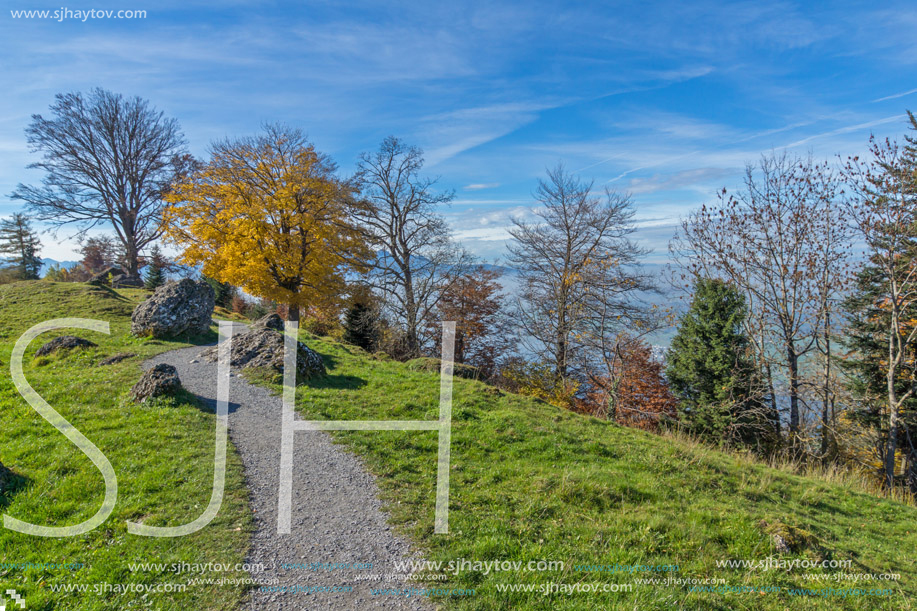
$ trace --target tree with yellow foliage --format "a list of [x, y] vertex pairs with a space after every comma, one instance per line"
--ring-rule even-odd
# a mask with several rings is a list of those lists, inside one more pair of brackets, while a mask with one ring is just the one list
[[168, 239], [182, 248], [181, 261], [188, 265], [201, 265], [203, 275], [242, 287], [248, 293], [288, 305], [290, 321], [298, 321], [301, 306], [327, 307], [341, 299], [347, 270], [361, 270], [368, 253], [351, 221], [354, 187], [336, 176], [336, 166], [328, 157], [317, 152], [301, 131], [280, 125], [267, 125], [259, 136], [222, 141], [213, 145], [211, 160], [172, 187], [164, 215], [165, 231]]

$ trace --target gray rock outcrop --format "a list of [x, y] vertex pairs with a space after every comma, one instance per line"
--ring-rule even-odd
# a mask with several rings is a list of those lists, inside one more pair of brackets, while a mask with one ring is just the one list
[[253, 330], [263, 328], [276, 330], [282, 332], [284, 329], [284, 321], [280, 316], [275, 313], [273, 314], [269, 314], [259, 319], [252, 324], [251, 329]]
[[115, 277], [124, 276], [125, 272], [120, 266], [109, 266], [92, 276], [89, 282], [95, 284], [109, 285], [110, 281], [113, 281]]
[[73, 336], [60, 336], [43, 345], [36, 351], [35, 356], [38, 357], [46, 356], [56, 351], [63, 350], [70, 350], [78, 348], [90, 348], [98, 345], [88, 340]]
[[124, 274], [113, 276], [111, 283], [112, 288], [142, 288], [144, 284], [141, 278]]
[[[284, 335], [275, 328], [278, 320], [282, 326], [280, 318], [273, 314], [277, 318], [265, 317], [256, 322], [249, 331], [233, 336], [229, 363], [233, 367], [243, 369], [268, 369], [281, 374], [284, 370]], [[321, 356], [301, 342], [297, 342], [297, 382], [314, 378], [325, 374], [325, 367]], [[212, 362], [218, 361], [218, 346], [207, 349], [200, 356]]]
[[211, 318], [215, 303], [214, 291], [206, 282], [185, 279], [171, 282], [158, 288], [151, 297], [136, 307], [131, 318], [131, 333], [138, 336], [171, 337], [182, 335], [195, 335], [205, 333], [211, 325]]
[[145, 402], [148, 398], [175, 394], [181, 387], [181, 382], [175, 367], [167, 364], [157, 364], [143, 375], [130, 391], [131, 399], [139, 403]]

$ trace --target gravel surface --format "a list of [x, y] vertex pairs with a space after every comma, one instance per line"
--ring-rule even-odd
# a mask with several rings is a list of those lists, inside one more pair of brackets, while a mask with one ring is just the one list
[[[327, 433], [316, 431], [297, 431], [295, 441], [292, 522], [292, 535], [277, 534], [277, 516], [281, 431], [281, 398], [260, 387], [250, 385], [233, 370], [229, 398], [229, 436], [242, 458], [255, 526], [248, 563], [264, 563], [266, 570], [251, 577], [268, 580], [277, 579], [280, 587], [287, 586], [291, 590], [267, 592], [254, 589], [241, 609], [257, 611], [399, 609], [429, 610], [436, 609], [427, 598], [415, 596], [371, 595], [369, 583], [356, 581], [359, 576], [394, 573], [394, 562], [421, 558], [407, 542], [392, 531], [382, 510], [375, 481], [356, 457], [333, 444]], [[198, 357], [204, 348], [195, 347], [162, 354], [147, 362], [147, 368], [162, 362], [176, 367], [184, 387], [215, 408], [217, 366]], [[313, 563], [372, 563], [372, 569], [338, 569], [332, 570], [282, 569], [281, 564], [309, 564]], [[294, 590], [321, 586], [353, 588], [348, 592], [313, 591], [309, 593]], [[372, 583], [372, 587], [407, 588], [412, 582], [381, 581]], [[240, 324], [234, 333], [244, 332]]]

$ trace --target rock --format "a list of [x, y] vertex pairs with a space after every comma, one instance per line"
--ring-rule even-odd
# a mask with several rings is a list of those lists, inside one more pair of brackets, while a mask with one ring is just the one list
[[132, 357], [137, 356], [132, 353], [120, 353], [108, 357], [99, 362], [97, 366], [108, 366], [114, 364]]
[[261, 328], [273, 329], [278, 331], [283, 332], [284, 328], [284, 321], [280, 316], [275, 313], [273, 314], [269, 314], [259, 319], [252, 324], [251, 329], [253, 330]]
[[790, 553], [790, 547], [784, 537], [778, 534], [773, 534], [772, 539], [774, 543], [775, 550], [779, 553]]
[[[281, 373], [284, 369], [284, 334], [272, 328], [258, 327], [253, 326], [248, 332], [234, 336], [232, 340], [230, 363], [232, 367], [247, 369], [251, 368], [268, 369]], [[297, 342], [297, 382], [314, 378], [325, 374], [325, 368], [321, 356], [301, 342]], [[212, 362], [218, 361], [218, 345], [204, 351], [201, 356]]]
[[786, 524], [779, 521], [769, 522], [762, 520], [759, 524], [759, 528], [769, 535], [775, 549], [779, 553], [798, 553], [806, 549], [819, 549], [817, 537], [811, 533], [801, 528]]
[[125, 271], [119, 266], [111, 266], [104, 269], [90, 278], [89, 283], [98, 284], [109, 285], [111, 280], [112, 282], [115, 277], [125, 275]]
[[98, 345], [88, 340], [73, 336], [60, 336], [45, 344], [38, 349], [35, 354], [36, 357], [46, 356], [58, 350], [69, 350], [77, 348], [88, 348], [97, 346]]
[[[418, 357], [407, 362], [408, 368], [413, 371], [425, 371], [439, 373], [441, 372], [441, 359], [430, 357]], [[453, 363], [453, 373], [454, 377], [470, 379], [476, 379], [480, 378], [479, 371], [476, 367], [469, 365], [457, 363]]]
[[131, 332], [137, 336], [172, 337], [185, 334], [194, 335], [205, 333], [211, 325], [211, 317], [215, 306], [213, 289], [204, 281], [194, 281], [190, 279], [184, 279], [178, 282], [172, 281], [158, 288], [151, 297], [136, 307], [131, 318]]
[[157, 364], [143, 375], [130, 391], [131, 399], [142, 404], [147, 398], [167, 395], [174, 395], [181, 387], [181, 382], [175, 367], [167, 364]]
[[113, 277], [111, 284], [112, 288], [142, 288], [144, 285], [143, 281], [139, 277], [122, 274]]

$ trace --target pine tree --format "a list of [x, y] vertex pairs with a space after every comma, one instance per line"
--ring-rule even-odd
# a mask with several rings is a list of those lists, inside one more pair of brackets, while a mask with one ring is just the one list
[[162, 253], [158, 245], [154, 245], [150, 252], [148, 260], [146, 275], [144, 281], [144, 286], [149, 290], [154, 290], [166, 283], [166, 272], [171, 270], [173, 266], [169, 261]]
[[32, 230], [29, 218], [21, 213], [16, 213], [11, 217], [0, 222], [0, 255], [7, 255], [6, 265], [14, 270], [18, 279], [27, 280], [38, 279], [42, 264], [38, 254], [41, 245], [36, 233]]
[[165, 275], [163, 269], [154, 261], [148, 265], [144, 282], [145, 289], [154, 290], [165, 284]]
[[369, 352], [374, 352], [380, 343], [381, 335], [378, 312], [371, 306], [358, 301], [349, 308], [345, 316], [343, 341], [355, 345]]
[[719, 279], [701, 278], [696, 283], [690, 308], [682, 318], [668, 353], [666, 376], [675, 395], [679, 398], [680, 419], [690, 431], [712, 442], [740, 442], [761, 447], [773, 444], [776, 427], [755, 394], [757, 376], [751, 360], [749, 342], [743, 331], [747, 310], [744, 297], [731, 285]]
[[222, 282], [211, 277], [204, 275], [201, 278], [212, 287], [215, 295], [215, 305], [221, 307], [228, 309], [232, 307], [232, 301], [238, 291], [236, 287], [227, 282]]

